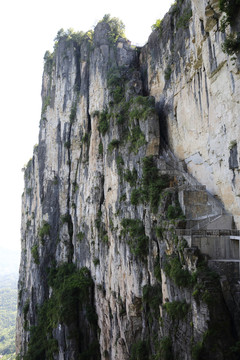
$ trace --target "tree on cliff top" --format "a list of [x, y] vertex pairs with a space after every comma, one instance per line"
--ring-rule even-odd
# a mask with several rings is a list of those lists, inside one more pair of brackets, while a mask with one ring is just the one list
[[105, 14], [103, 18], [99, 23], [105, 23], [109, 25], [111, 30], [109, 36], [111, 41], [114, 43], [118, 40], [119, 37], [126, 38], [125, 33], [125, 26], [121, 20], [115, 17], [111, 18], [110, 14]]

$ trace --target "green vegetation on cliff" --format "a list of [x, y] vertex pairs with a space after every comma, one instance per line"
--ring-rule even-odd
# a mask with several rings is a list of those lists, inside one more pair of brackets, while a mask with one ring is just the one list
[[[49, 285], [52, 289], [52, 293], [49, 299], [45, 301], [42, 305], [38, 307], [37, 316], [37, 325], [30, 327], [30, 339], [27, 352], [22, 358], [26, 360], [53, 359], [53, 354], [57, 353], [58, 349], [58, 344], [56, 340], [53, 336], [53, 332], [59, 324], [71, 325], [72, 333], [69, 334], [70, 338], [81, 343], [82, 323], [79, 329], [79, 320], [80, 312], [86, 312], [86, 321], [93, 334], [97, 332], [97, 316], [91, 298], [91, 293], [93, 284], [89, 270], [86, 268], [77, 269], [74, 264], [65, 263], [57, 267], [52, 267], [49, 271], [48, 281]], [[79, 353], [79, 359], [99, 359], [99, 349], [97, 344], [96, 335], [94, 340], [87, 349], [83, 343]]]

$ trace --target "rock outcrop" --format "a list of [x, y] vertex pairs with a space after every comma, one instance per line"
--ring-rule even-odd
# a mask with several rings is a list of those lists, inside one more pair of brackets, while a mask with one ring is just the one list
[[[238, 55], [234, 61], [221, 50], [225, 35], [218, 28], [223, 15], [216, 1], [193, 1], [184, 0], [174, 5], [142, 49], [134, 47], [123, 37], [117, 23], [106, 17], [96, 27], [92, 34], [60, 33], [53, 54], [46, 53], [42, 89], [42, 112], [40, 124], [39, 143], [25, 169], [25, 186], [22, 210], [22, 250], [20, 270], [17, 327], [17, 351], [19, 359], [186, 359], [238, 359], [240, 329], [239, 324], [240, 305], [239, 272], [239, 174], [238, 170], [240, 67]], [[239, 25], [236, 20], [231, 26], [236, 32]]]

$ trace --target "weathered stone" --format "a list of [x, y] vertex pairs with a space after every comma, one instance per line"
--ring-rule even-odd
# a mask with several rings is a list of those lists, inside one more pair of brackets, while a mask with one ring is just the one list
[[[55, 320], [51, 334], [58, 344], [53, 359], [77, 359], [95, 341], [99, 342], [102, 359], [128, 360], [139, 342], [149, 338], [148, 356], [158, 356], [157, 341], [170, 340], [173, 359], [192, 360], [192, 348], [212, 332], [211, 324], [219, 324], [221, 310], [226, 325], [219, 333], [218, 342], [212, 346], [211, 336], [204, 342], [205, 360], [223, 359], [224, 353], [237, 341], [230, 329], [230, 316], [223, 301], [220, 285], [216, 280], [206, 279], [202, 273], [193, 285], [191, 275], [197, 269], [200, 258], [195, 246], [204, 254], [216, 259], [233, 257], [237, 259], [237, 244], [230, 241], [229, 236], [193, 236], [183, 232], [187, 245], [174, 229], [179, 226], [188, 231], [190, 227], [212, 229], [209, 220], [214, 218], [217, 228], [222, 229], [219, 217], [224, 211], [224, 206], [232, 212], [237, 225], [239, 216], [238, 197], [239, 183], [237, 148], [228, 149], [233, 140], [238, 144], [239, 86], [239, 72], [222, 51], [222, 36], [215, 24], [218, 7], [216, 1], [185, 0], [179, 10], [173, 8], [163, 19], [161, 36], [156, 29], [151, 35], [148, 44], [140, 50], [140, 56], [127, 40], [120, 37], [114, 40], [110, 37], [110, 25], [101, 21], [95, 28], [92, 40], [82, 39], [79, 44], [74, 39], [62, 38], [56, 47], [52, 67], [44, 69], [42, 90], [43, 106], [38, 145], [25, 171], [25, 190], [23, 196], [22, 227], [22, 251], [19, 284], [19, 302], [17, 322], [17, 353], [22, 356], [27, 353], [31, 332], [29, 328], [38, 324], [38, 309], [54, 295], [54, 288], [49, 284], [48, 271], [56, 266], [74, 263], [79, 268], [86, 267], [90, 270], [93, 284], [89, 293], [92, 313], [86, 304], [79, 306], [78, 316], [69, 324]], [[232, 297], [239, 308], [238, 290], [234, 289]], [[222, 218], [222, 225], [232, 228], [229, 218]], [[217, 299], [216, 309], [212, 307], [211, 296]], [[174, 258], [172, 273], [166, 268]], [[183, 21], [187, 10], [190, 15], [187, 24]], [[183, 274], [183, 279], [177, 279], [176, 269]], [[99, 359], [99, 354], [93, 354], [88, 359]], [[170, 313], [175, 305], [179, 313]], [[222, 199], [222, 203], [213, 194]]]

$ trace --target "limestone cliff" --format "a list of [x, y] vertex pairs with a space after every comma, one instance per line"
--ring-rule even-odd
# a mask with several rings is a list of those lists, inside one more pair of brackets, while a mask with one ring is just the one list
[[151, 35], [147, 44], [142, 48], [135, 48], [123, 37], [120, 24], [106, 16], [96, 27], [93, 33], [79, 34], [59, 32], [53, 55], [46, 52], [42, 90], [42, 112], [40, 124], [39, 143], [25, 169], [25, 186], [22, 210], [22, 252], [20, 270], [17, 327], [17, 350], [19, 359], [179, 359], [238, 359], [240, 329], [239, 324], [240, 305], [239, 270], [239, 174], [238, 170], [240, 67], [238, 54], [234, 60], [221, 49], [228, 32], [237, 32], [239, 24], [232, 21], [223, 34], [218, 27], [224, 15], [215, 1], [185, 1], [176, 3]]

